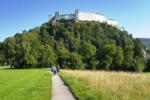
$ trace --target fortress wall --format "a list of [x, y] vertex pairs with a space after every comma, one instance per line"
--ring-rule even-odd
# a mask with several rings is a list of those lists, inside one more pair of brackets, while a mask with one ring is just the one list
[[95, 18], [93, 17], [95, 17], [93, 13], [91, 13], [79, 12], [78, 15], [78, 20], [85, 21], [94, 21]]
[[109, 19], [108, 18], [107, 22], [109, 25], [116, 26], [118, 25], [117, 21]]
[[106, 23], [107, 22], [107, 18], [104, 16], [99, 14], [95, 14], [95, 18], [97, 22], [98, 21], [102, 23]]
[[90, 13], [80, 12], [78, 14], [78, 20], [85, 21], [93, 21], [106, 22], [107, 20], [108, 19], [104, 16], [99, 14], [94, 13]]
[[96, 21], [102, 23], [106, 23], [113, 26], [118, 26], [118, 25], [117, 21], [110, 19], [109, 19], [103, 15], [98, 13], [92, 13], [84, 12], [80, 12], [78, 9], [77, 11], [76, 9], [75, 14], [69, 14], [59, 15], [59, 12], [56, 12], [54, 17], [52, 18], [54, 21], [64, 19], [68, 20], [73, 19], [77, 20], [78, 22], [78, 20], [81, 21]]
[[66, 14], [64, 15], [60, 15], [55, 19], [57, 20], [66, 19], [67, 20], [71, 19], [75, 19], [75, 14]]

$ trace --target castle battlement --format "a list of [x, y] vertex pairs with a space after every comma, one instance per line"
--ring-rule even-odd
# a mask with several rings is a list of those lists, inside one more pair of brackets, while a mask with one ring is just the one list
[[75, 13], [73, 14], [66, 14], [60, 15], [59, 12], [56, 12], [54, 18], [53, 16], [50, 20], [54, 22], [55, 22], [62, 19], [68, 20], [72, 19], [78, 21], [94, 21], [102, 23], [106, 23], [113, 26], [118, 27], [118, 25], [117, 21], [113, 19], [109, 19], [105, 16], [103, 14], [97, 13], [91, 12], [93, 13], [89, 12], [80, 12], [79, 10], [75, 10]]

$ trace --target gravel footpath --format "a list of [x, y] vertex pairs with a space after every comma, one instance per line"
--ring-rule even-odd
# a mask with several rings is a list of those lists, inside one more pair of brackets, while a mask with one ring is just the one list
[[64, 83], [59, 76], [60, 75], [55, 74], [57, 75], [52, 76], [52, 100], [75, 100], [74, 96], [72, 94], [69, 89]]

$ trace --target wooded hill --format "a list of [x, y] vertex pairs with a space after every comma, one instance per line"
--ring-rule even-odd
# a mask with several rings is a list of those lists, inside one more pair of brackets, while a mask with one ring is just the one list
[[28, 31], [23, 31], [22, 33], [18, 33], [13, 37], [6, 38], [4, 42], [0, 44], [1, 52], [1, 58], [5, 58], [5, 60], [0, 60], [1, 64], [6, 62], [15, 68], [35, 68], [50, 67], [59, 64], [61, 68], [74, 69], [96, 69], [113, 70], [136, 71], [143, 71], [145, 67], [142, 49], [145, 48], [138, 39], [133, 39], [131, 35], [127, 33], [129, 32], [119, 30], [115, 27], [102, 23], [94, 22], [76, 22], [72, 20], [66, 21], [62, 20], [55, 23], [49, 22], [44, 24], [39, 27], [32, 29]]

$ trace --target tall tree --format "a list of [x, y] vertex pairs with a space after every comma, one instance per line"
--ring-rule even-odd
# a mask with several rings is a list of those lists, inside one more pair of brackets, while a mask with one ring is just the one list
[[5, 65], [5, 55], [3, 49], [3, 45], [0, 41], [0, 65]]
[[97, 59], [95, 59], [96, 50], [96, 47], [90, 43], [83, 42], [85, 43], [82, 43], [79, 49], [79, 54], [82, 55], [82, 56], [84, 63], [88, 66], [85, 66], [89, 69], [92, 69], [96, 66], [94, 62], [92, 61]]
[[68, 66], [70, 66], [71, 69], [84, 69], [84, 67], [82, 61], [81, 56], [76, 53], [74, 53], [74, 52], [70, 54], [68, 61], [69, 61]]
[[113, 64], [112, 69], [115, 70], [123, 70], [121, 68], [124, 60], [124, 56], [123, 49], [121, 47], [117, 47], [116, 49], [116, 53], [112, 56], [114, 56], [113, 59]]
[[42, 45], [41, 47], [40, 54], [41, 52], [40, 58], [41, 66], [44, 67], [51, 67], [55, 65], [56, 65], [56, 58], [57, 60], [55, 52], [53, 51], [52, 47], [51, 47], [48, 45]]

